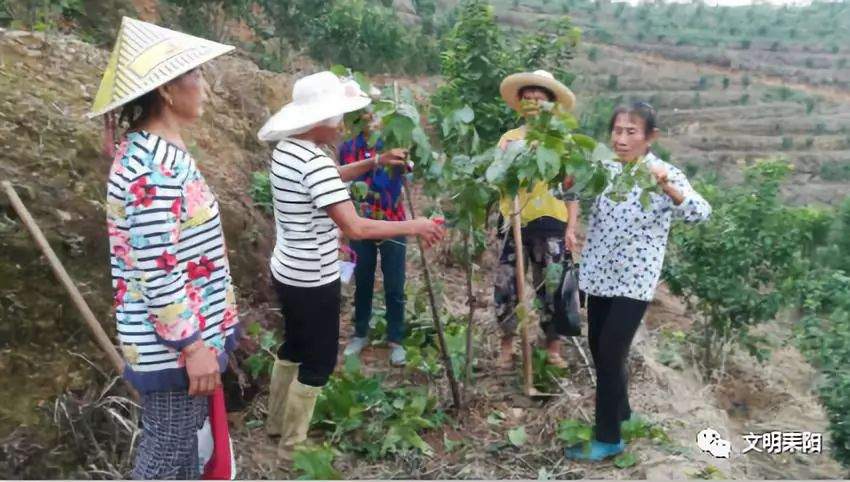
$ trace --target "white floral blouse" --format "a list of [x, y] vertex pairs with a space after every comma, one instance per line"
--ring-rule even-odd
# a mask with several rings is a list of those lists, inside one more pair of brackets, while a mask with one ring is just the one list
[[[690, 185], [684, 173], [650, 153], [644, 160], [651, 165], [660, 164], [667, 169], [669, 182], [683, 193], [685, 199], [678, 207], [667, 194], [651, 194], [651, 204], [645, 211], [639, 201], [640, 191], [637, 186], [624, 202], [614, 203], [604, 193], [596, 198], [590, 213], [586, 243], [582, 255], [580, 271], [580, 288], [588, 294], [601, 297], [624, 297], [647, 301], [652, 301], [659, 278], [672, 219], [677, 218], [690, 223], [704, 221], [710, 216], [711, 206]], [[623, 170], [619, 161], [603, 161], [611, 174], [616, 176]]]

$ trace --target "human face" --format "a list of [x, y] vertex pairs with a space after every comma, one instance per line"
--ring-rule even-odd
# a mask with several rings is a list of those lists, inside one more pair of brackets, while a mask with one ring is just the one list
[[657, 129], [647, 136], [645, 132], [645, 121], [640, 117], [626, 113], [617, 114], [611, 133], [611, 144], [614, 151], [620, 160], [626, 162], [633, 162], [646, 154], [657, 137], [658, 134]]
[[161, 94], [165, 100], [165, 106], [182, 123], [192, 123], [203, 115], [203, 106], [207, 99], [207, 92], [208, 86], [199, 67], [176, 78], [162, 87]]
[[331, 145], [335, 145], [341, 138], [343, 133], [342, 130], [342, 124], [341, 123], [332, 126], [325, 124], [317, 126], [308, 131], [309, 137], [318, 144]]
[[535, 103], [536, 104], [549, 101], [549, 97], [546, 91], [542, 89], [534, 88], [527, 88], [522, 91], [521, 100]]

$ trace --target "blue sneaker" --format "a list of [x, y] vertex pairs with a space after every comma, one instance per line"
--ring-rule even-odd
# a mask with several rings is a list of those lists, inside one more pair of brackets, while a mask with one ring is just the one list
[[600, 461], [617, 455], [621, 453], [625, 450], [625, 444], [622, 440], [618, 443], [607, 443], [593, 440], [588, 447], [584, 444], [580, 444], [566, 449], [565, 454], [568, 459], [588, 461]]

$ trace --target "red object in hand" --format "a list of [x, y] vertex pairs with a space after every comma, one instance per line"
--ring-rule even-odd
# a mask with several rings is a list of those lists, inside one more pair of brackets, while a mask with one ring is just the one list
[[445, 224], [445, 220], [444, 217], [440, 216], [436, 216], [431, 219], [433, 222], [439, 225], [443, 225]]
[[223, 389], [219, 385], [209, 399], [209, 417], [214, 443], [214, 450], [211, 458], [206, 464], [202, 479], [209, 480], [232, 480], [234, 475], [233, 458], [231, 452], [231, 445]]

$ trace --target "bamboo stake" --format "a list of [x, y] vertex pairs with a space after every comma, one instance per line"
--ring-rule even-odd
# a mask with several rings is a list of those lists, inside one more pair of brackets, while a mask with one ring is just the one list
[[511, 218], [515, 248], [516, 266], [516, 285], [518, 309], [517, 310], [517, 317], [519, 322], [520, 328], [522, 348], [523, 368], [523, 390], [527, 397], [534, 394], [532, 374], [533, 372], [531, 350], [527, 324], [528, 312], [525, 296], [525, 266], [522, 239], [521, 226], [521, 208], [519, 202], [519, 198], [515, 196], [513, 212]]
[[[425, 250], [421, 239], [417, 237], [417, 244], [418, 244], [423, 272], [434, 324], [437, 335], [443, 362], [450, 387], [454, 404], [459, 411], [463, 408], [457, 381], [454, 375], [452, 362], [448, 352], [442, 323], [440, 319], [435, 296], [431, 281], [429, 265], [426, 257]], [[409, 184], [405, 178], [404, 183], [404, 194], [407, 201], [411, 219], [415, 219], [416, 215], [411, 193], [409, 188]]]
[[124, 361], [98, 321], [83, 297], [68, 274], [35, 221], [17, 194], [9, 181], [2, 181], [2, 185], [14, 208], [20, 218], [42, 252], [47, 259], [56, 277], [68, 293], [93, 335], [96, 342], [107, 355], [116, 371], [121, 374], [124, 368]]

